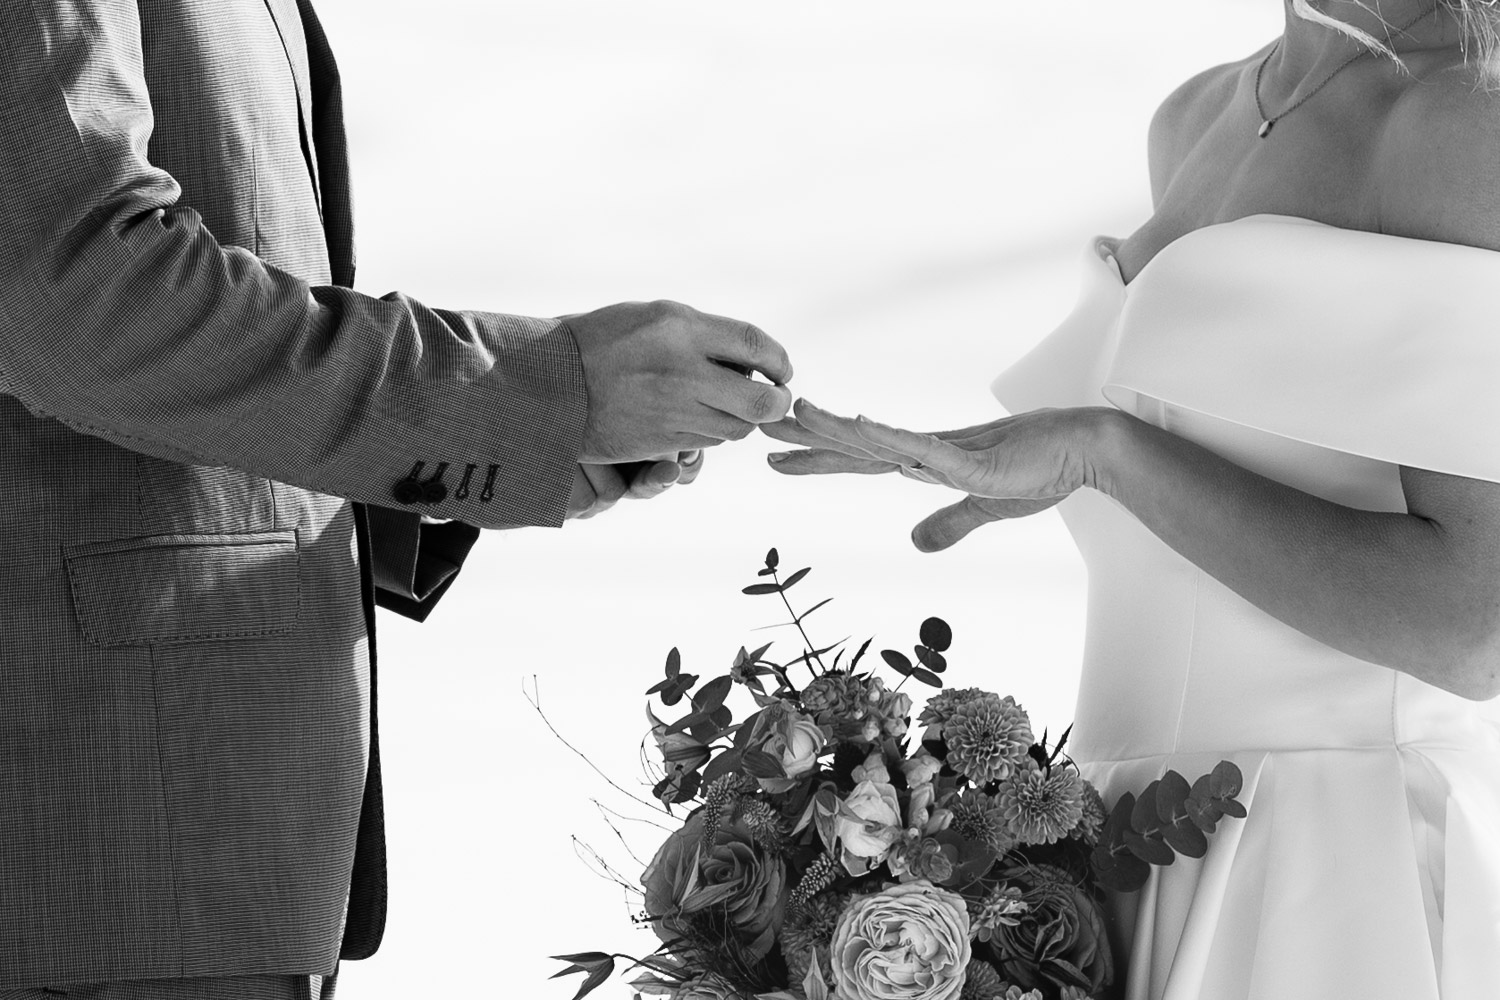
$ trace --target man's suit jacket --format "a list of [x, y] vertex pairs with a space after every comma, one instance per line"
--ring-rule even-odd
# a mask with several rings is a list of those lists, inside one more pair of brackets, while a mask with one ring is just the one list
[[[65, 982], [264, 973], [332, 973], [338, 955], [362, 957], [378, 945], [386, 905], [373, 706], [372, 600], [420, 620], [451, 581], [480, 527], [562, 523], [586, 413], [577, 347], [558, 321], [432, 309], [397, 293], [378, 299], [352, 292], [353, 253], [337, 72], [307, 0], [23, 0], [0, 4], [0, 530], [5, 556], [0, 582], [0, 988]], [[386, 211], [422, 211], [420, 195]], [[423, 512], [453, 523], [420, 525]]]

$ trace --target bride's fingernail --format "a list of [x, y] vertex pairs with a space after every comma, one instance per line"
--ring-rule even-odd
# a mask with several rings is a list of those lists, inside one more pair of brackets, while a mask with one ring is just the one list
[[768, 461], [773, 464], [778, 464], [782, 462], [789, 456], [790, 452], [774, 452], [767, 455]]

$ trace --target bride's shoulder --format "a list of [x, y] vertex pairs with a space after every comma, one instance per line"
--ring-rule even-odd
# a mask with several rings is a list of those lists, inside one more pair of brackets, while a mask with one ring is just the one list
[[1382, 232], [1500, 250], [1500, 91], [1477, 86], [1472, 72], [1458, 66], [1412, 82], [1393, 103], [1381, 131], [1372, 163]]
[[1158, 107], [1152, 118], [1148, 135], [1148, 157], [1153, 196], [1158, 201], [1173, 176], [1191, 151], [1234, 100], [1244, 74], [1264, 53], [1264, 49], [1243, 59], [1211, 67], [1194, 75], [1174, 89]]

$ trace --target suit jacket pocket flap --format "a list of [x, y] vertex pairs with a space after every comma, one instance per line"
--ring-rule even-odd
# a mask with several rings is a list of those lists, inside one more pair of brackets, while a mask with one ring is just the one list
[[281, 634], [290, 631], [298, 619], [300, 600], [299, 554], [294, 530], [255, 533], [199, 535], [180, 534], [145, 536], [65, 546], [63, 551], [78, 621], [88, 641], [103, 646], [174, 642]]

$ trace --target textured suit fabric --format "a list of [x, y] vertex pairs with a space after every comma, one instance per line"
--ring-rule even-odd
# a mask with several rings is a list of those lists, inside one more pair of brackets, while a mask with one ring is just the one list
[[[337, 961], [378, 947], [386, 903], [372, 656], [373, 602], [422, 619], [452, 580], [480, 527], [561, 523], [586, 413], [581, 367], [571, 336], [557, 321], [435, 309], [396, 293], [379, 299], [353, 292], [352, 220], [332, 58], [309, 6], [283, 0], [25, 0], [0, 5], [0, 541], [7, 554], [0, 606], [0, 989], [67, 983], [335, 972]], [[421, 526], [421, 512], [454, 522]]]
[[315, 975], [216, 977], [203, 979], [137, 980], [102, 983], [69, 984], [47, 987], [31, 987], [12, 990], [0, 989], [0, 1000], [174, 1000], [335, 1000], [335, 981]]

